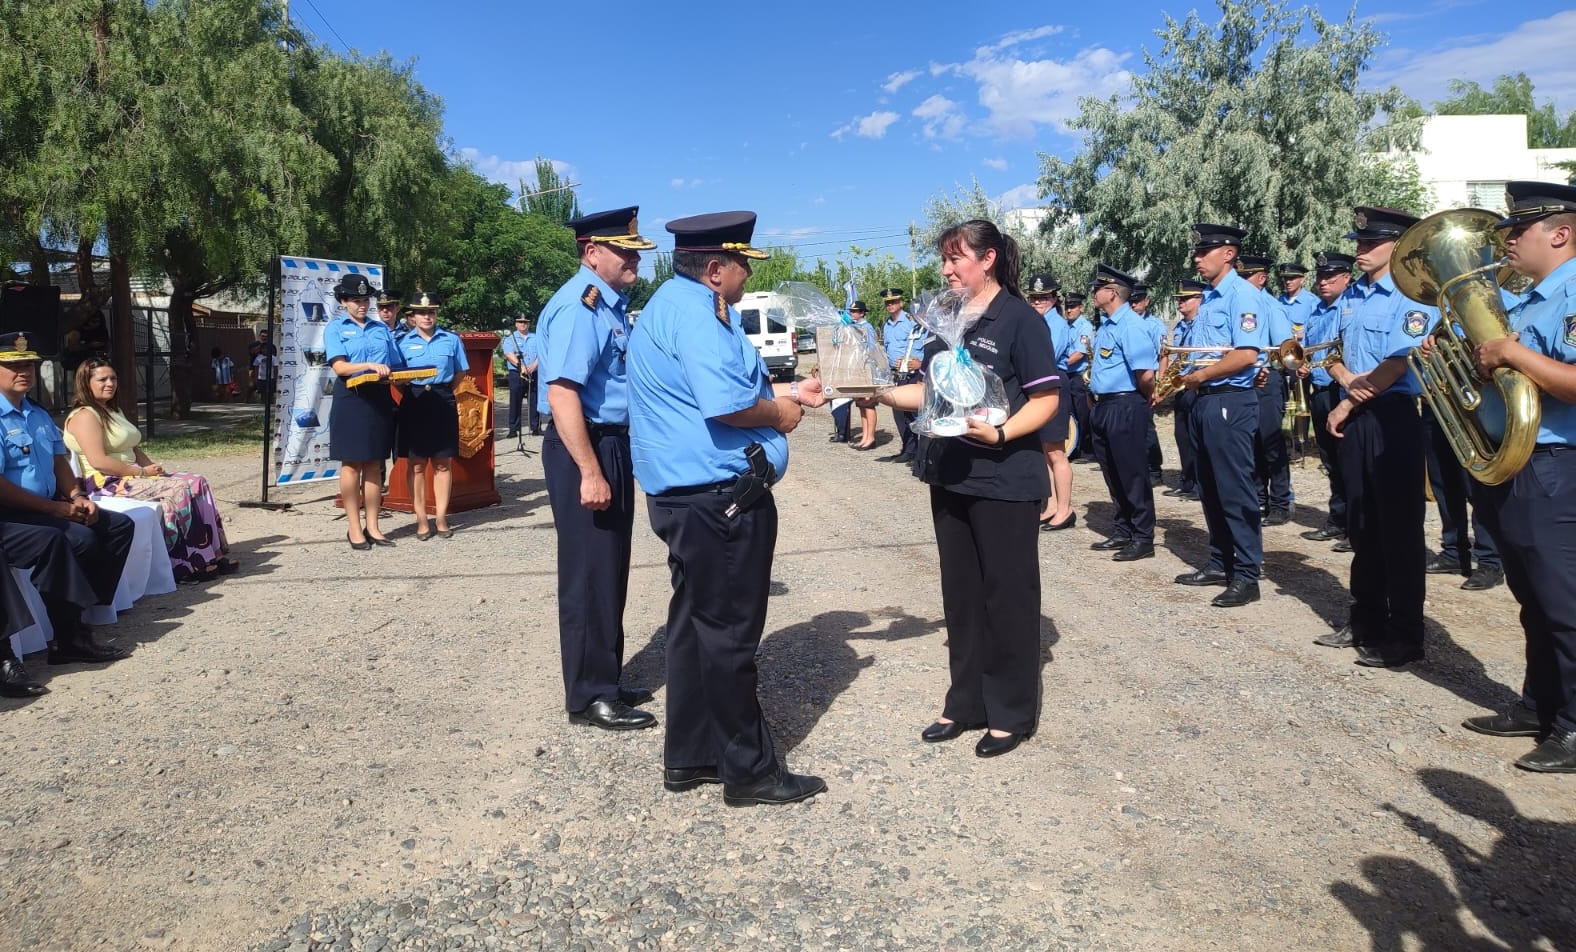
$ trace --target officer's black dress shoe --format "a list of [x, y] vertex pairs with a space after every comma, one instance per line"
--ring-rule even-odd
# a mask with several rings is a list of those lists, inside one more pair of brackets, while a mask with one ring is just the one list
[[779, 805], [802, 801], [825, 791], [827, 786], [821, 778], [809, 775], [798, 775], [780, 769], [777, 773], [753, 784], [735, 786], [724, 784], [724, 801], [728, 806]]
[[1315, 644], [1328, 647], [1345, 648], [1354, 646], [1354, 637], [1350, 624], [1339, 629], [1328, 633], [1313, 640]]
[[1162, 496], [1175, 498], [1184, 496], [1188, 494], [1189, 490], [1181, 487], [1173, 487], [1162, 492]]
[[1260, 590], [1258, 584], [1236, 579], [1229, 583], [1226, 591], [1215, 597], [1211, 602], [1212, 607], [1227, 608], [1240, 607], [1260, 600]]
[[722, 782], [715, 767], [701, 767], [697, 768], [664, 768], [664, 788], [671, 792], [685, 792], [706, 784], [717, 784]]
[[1354, 547], [1349, 537], [1341, 537], [1332, 548], [1332, 552], [1341, 553], [1350, 553], [1354, 552]]
[[1016, 749], [1022, 741], [1033, 736], [1033, 730], [1022, 734], [1008, 734], [1002, 737], [996, 737], [988, 731], [977, 743], [975, 749], [976, 756], [983, 758], [988, 758], [1002, 755]]
[[1112, 537], [1090, 545], [1090, 550], [1101, 551], [1116, 551], [1127, 547], [1133, 541], [1129, 538], [1121, 537]]
[[947, 722], [938, 721], [921, 731], [921, 740], [932, 743], [953, 740], [966, 732], [983, 729], [987, 726], [985, 722], [973, 723], [966, 723], [957, 721]]
[[1499, 737], [1539, 737], [1543, 732], [1543, 728], [1535, 713], [1518, 702], [1503, 711], [1490, 715], [1468, 718], [1462, 722], [1462, 726], [1469, 730], [1482, 734]]
[[506, 432], [504, 439], [518, 438], [519, 434], [519, 430], [510, 430]]
[[1365, 667], [1384, 668], [1398, 668], [1415, 661], [1423, 660], [1424, 652], [1421, 646], [1386, 652], [1376, 647], [1364, 645], [1356, 648], [1356, 663]]
[[1502, 584], [1504, 580], [1504, 573], [1502, 569], [1495, 567], [1487, 567], [1479, 566], [1460, 586], [1461, 590], [1474, 591], [1482, 591], [1494, 588]]
[[32, 697], [48, 693], [48, 689], [31, 678], [20, 660], [14, 657], [0, 658], [0, 696], [15, 698]]
[[1459, 560], [1441, 553], [1429, 561], [1425, 567], [1425, 573], [1430, 574], [1462, 574], [1461, 566]]
[[1300, 534], [1301, 538], [1313, 541], [1326, 541], [1343, 538], [1345, 531], [1334, 526], [1327, 525], [1318, 529], [1306, 531]]
[[1556, 729], [1531, 752], [1515, 761], [1516, 766], [1530, 771], [1556, 773], [1576, 773], [1576, 731]]
[[1181, 498], [1188, 501], [1201, 502], [1201, 494], [1195, 489], [1184, 494]]
[[1154, 557], [1155, 551], [1153, 543], [1138, 543], [1134, 542], [1116, 552], [1112, 558], [1113, 562], [1130, 562]]
[[652, 714], [634, 708], [621, 700], [600, 700], [593, 703], [583, 711], [569, 714], [569, 723], [592, 726], [613, 731], [632, 730], [656, 726], [656, 719]]
[[1190, 586], [1227, 586], [1231, 580], [1225, 572], [1201, 569], [1193, 572], [1177, 575], [1174, 579], [1175, 583]]
[[828, 438], [828, 443], [848, 443], [848, 437], [835, 434]]
[[654, 694], [650, 689], [639, 687], [620, 687], [618, 691], [618, 699], [623, 703], [632, 707], [637, 707], [653, 700]]
[[1278, 526], [1286, 524], [1290, 522], [1292, 518], [1291, 511], [1284, 509], [1272, 509], [1264, 516], [1262, 525], [1267, 526]]
[[61, 665], [75, 663], [107, 663], [127, 658], [130, 653], [121, 649], [99, 645], [93, 641], [91, 630], [85, 626], [79, 626], [76, 632], [66, 635], [58, 633], [54, 641], [50, 643], [46, 662], [51, 665]]

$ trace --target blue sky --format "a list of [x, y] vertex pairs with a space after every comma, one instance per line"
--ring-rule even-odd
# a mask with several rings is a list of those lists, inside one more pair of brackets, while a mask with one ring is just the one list
[[[415, 60], [418, 79], [444, 101], [447, 135], [481, 174], [514, 187], [538, 155], [556, 162], [577, 188], [582, 210], [640, 204], [642, 232], [669, 248], [662, 222], [690, 214], [747, 207], [760, 213], [757, 241], [794, 244], [805, 255], [832, 257], [852, 243], [907, 259], [907, 225], [922, 218], [927, 199], [978, 179], [989, 194], [1013, 206], [1034, 205], [1039, 152], [1074, 155], [1080, 143], [1064, 129], [1081, 95], [1107, 95], [1125, 89], [1129, 70], [1142, 68], [1144, 50], [1158, 51], [1163, 12], [1181, 18], [1195, 7], [1211, 23], [1217, 8], [1134, 3], [842, 3], [550, 3], [487, 0], [293, 0], [293, 20], [324, 43]], [[1576, 13], [1558, 0], [1362, 0], [1356, 10], [1389, 37], [1368, 77], [1375, 87], [1394, 83], [1426, 104], [1443, 97], [1452, 77], [1488, 82], [1501, 73], [1524, 71], [1563, 110], [1576, 109]], [[1327, 18], [1345, 17], [1346, 3], [1317, 3]]]

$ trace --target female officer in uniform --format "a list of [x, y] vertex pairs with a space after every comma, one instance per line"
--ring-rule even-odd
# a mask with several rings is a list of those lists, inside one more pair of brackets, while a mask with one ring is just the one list
[[[970, 291], [970, 306], [983, 312], [963, 340], [973, 359], [1002, 378], [1011, 416], [999, 426], [971, 417], [968, 434], [954, 439], [922, 438], [915, 467], [931, 487], [931, 508], [937, 537], [952, 682], [940, 717], [920, 735], [932, 743], [956, 738], [966, 731], [990, 727], [975, 747], [978, 757], [1006, 754], [1035, 732], [1039, 698], [1041, 590], [1037, 548], [1038, 516], [1051, 487], [1040, 445], [1040, 430], [1056, 412], [1060, 382], [1049, 330], [1043, 318], [1024, 301], [1016, 283], [1019, 265], [1017, 244], [986, 220], [972, 220], [944, 231], [937, 242], [949, 286]], [[916, 412], [923, 401], [923, 384], [910, 384], [879, 395], [879, 403]], [[924, 350], [925, 367], [948, 346], [934, 338]]]
[[[373, 545], [394, 546], [379, 530], [378, 522], [382, 496], [382, 464], [390, 455], [394, 439], [395, 406], [386, 381], [391, 371], [403, 366], [390, 329], [379, 320], [368, 320], [368, 311], [374, 290], [363, 275], [347, 275], [334, 288], [335, 299], [343, 306], [344, 314], [328, 324], [324, 333], [326, 356], [337, 376], [330, 415], [330, 458], [340, 462], [339, 489], [348, 522], [347, 538], [352, 549], [368, 550]], [[375, 372], [381, 380], [353, 388], [347, 386], [347, 378]], [[366, 526], [361, 525], [364, 510]]]
[[440, 303], [436, 295], [418, 291], [406, 306], [412, 330], [398, 340], [398, 349], [406, 369], [437, 368], [437, 375], [409, 385], [398, 412], [403, 455], [410, 461], [410, 489], [417, 526], [416, 538], [422, 542], [431, 539], [426, 506], [426, 475], [429, 464], [433, 472], [434, 508], [437, 535], [446, 539], [453, 535], [447, 519], [452, 487], [451, 460], [457, 455], [459, 438], [458, 415], [453, 387], [459, 376], [469, 370], [462, 340], [455, 333], [435, 326]]

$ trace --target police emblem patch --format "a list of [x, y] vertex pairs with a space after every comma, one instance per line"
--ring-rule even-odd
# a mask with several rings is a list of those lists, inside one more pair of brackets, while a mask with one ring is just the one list
[[1403, 329], [1408, 336], [1419, 337], [1423, 334], [1427, 324], [1427, 317], [1422, 311], [1408, 311], [1404, 317]]
[[1368, 219], [1365, 212], [1357, 212], [1354, 219], [1355, 228], [1359, 230], [1367, 229], [1368, 225]]
[[1257, 327], [1258, 322], [1256, 313], [1249, 312], [1241, 314], [1240, 321], [1241, 330], [1248, 332], [1253, 332]]
[[1564, 339], [1566, 344], [1570, 346], [1576, 347], [1576, 313], [1568, 315], [1565, 319], [1564, 332]]

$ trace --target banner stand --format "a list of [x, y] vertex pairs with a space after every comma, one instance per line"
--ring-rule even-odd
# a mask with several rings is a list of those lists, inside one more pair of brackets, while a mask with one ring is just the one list
[[[278, 399], [278, 380], [279, 368], [276, 360], [271, 369], [271, 386], [264, 389], [270, 394], [269, 404], [264, 407], [262, 434], [262, 472], [261, 495], [259, 500], [244, 500], [238, 503], [241, 508], [259, 508], [278, 511], [292, 508], [292, 503], [269, 500], [271, 441], [271, 431], [274, 413], [273, 402]], [[270, 259], [267, 311], [265, 325], [271, 346], [275, 340], [274, 323], [280, 259], [277, 254]]]

